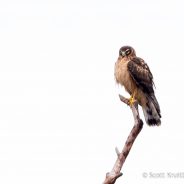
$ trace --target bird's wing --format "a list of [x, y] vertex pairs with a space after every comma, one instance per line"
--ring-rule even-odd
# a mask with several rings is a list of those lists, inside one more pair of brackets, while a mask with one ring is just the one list
[[140, 58], [136, 57], [129, 61], [127, 66], [128, 68], [128, 70], [131, 76], [135, 82], [138, 88], [139, 88], [145, 93], [149, 95], [150, 94], [154, 93], [153, 84], [153, 77], [151, 72], [147, 64]]

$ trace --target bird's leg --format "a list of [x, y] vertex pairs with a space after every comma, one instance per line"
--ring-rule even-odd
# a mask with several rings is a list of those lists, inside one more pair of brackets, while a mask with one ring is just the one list
[[135, 101], [135, 97], [134, 99], [135, 95], [135, 92], [133, 92], [133, 93], [129, 99], [129, 105], [132, 106]]

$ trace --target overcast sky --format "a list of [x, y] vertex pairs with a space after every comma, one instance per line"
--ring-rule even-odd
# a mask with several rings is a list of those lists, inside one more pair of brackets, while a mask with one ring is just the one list
[[[124, 45], [130, 45], [134, 47], [138, 56], [144, 59], [148, 64], [153, 74], [156, 87], [156, 95], [160, 104], [162, 115], [162, 125], [158, 127], [149, 127], [145, 124], [132, 149], [123, 167], [123, 176], [116, 183], [166, 184], [171, 183], [183, 184], [184, 176], [170, 179], [166, 172], [177, 173], [184, 173], [184, 154], [183, 145], [184, 137], [183, 132], [184, 126], [183, 113], [184, 75], [183, 71], [184, 63], [183, 53], [184, 33], [184, 4], [182, 0], [149, 0], [132, 0], [128, 1], [120, 0], [94, 0], [88, 1], [80, 0], [76, 1], [72, 0], [0, 0], [0, 7], [0, 184], [70, 184], [74, 183], [87, 184], [102, 183], [106, 173], [111, 170], [116, 158], [115, 147], [122, 148], [133, 125], [133, 119], [130, 109], [119, 101], [118, 94], [129, 96], [124, 90], [116, 85], [114, 79], [114, 64], [118, 56], [119, 48]], [[144, 172], [148, 174], [146, 178], [142, 177]], [[164, 173], [164, 177], [160, 177], [159, 173]]]

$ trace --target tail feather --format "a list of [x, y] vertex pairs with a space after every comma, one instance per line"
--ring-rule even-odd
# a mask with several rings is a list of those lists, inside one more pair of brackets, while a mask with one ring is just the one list
[[160, 118], [161, 118], [161, 116], [160, 107], [158, 102], [154, 94], [154, 92], [151, 96], [150, 94], [151, 100], [153, 103], [155, 107]]
[[[145, 117], [146, 123], [151, 126], [157, 125], [158, 127], [161, 123], [160, 117], [161, 119], [160, 109], [157, 101], [153, 101], [152, 99], [149, 99], [146, 105], [147, 106], [141, 107], [143, 108], [143, 112]], [[156, 104], [154, 103], [157, 102]]]

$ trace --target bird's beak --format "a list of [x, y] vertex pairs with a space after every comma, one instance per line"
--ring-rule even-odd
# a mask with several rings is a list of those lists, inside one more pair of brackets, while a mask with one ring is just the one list
[[121, 53], [122, 57], [126, 56], [125, 51], [123, 52], [122, 50]]

